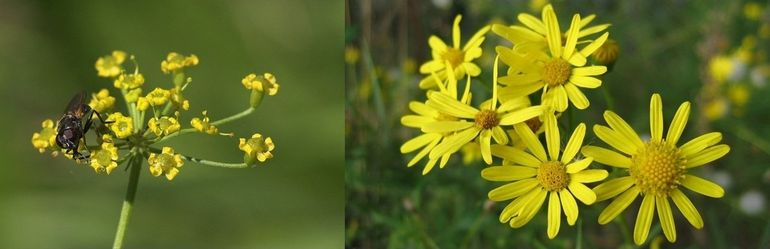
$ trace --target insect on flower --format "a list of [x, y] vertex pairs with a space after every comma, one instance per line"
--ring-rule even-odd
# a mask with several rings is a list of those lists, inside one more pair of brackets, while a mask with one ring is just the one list
[[[93, 122], [94, 113], [104, 125], [112, 122], [104, 120], [100, 114], [85, 103], [86, 96], [86, 92], [80, 92], [72, 98], [66, 108], [63, 116], [58, 122], [56, 139], [56, 143], [61, 149], [66, 149], [66, 153], [72, 152], [73, 158], [76, 159], [86, 159], [91, 155], [84, 155], [78, 152], [78, 147], [82, 138], [85, 145], [84, 134], [90, 129]], [[87, 120], [83, 124], [83, 118], [87, 116]]]

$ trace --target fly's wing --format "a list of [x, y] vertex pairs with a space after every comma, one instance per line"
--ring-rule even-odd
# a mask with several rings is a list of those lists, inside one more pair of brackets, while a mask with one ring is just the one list
[[84, 90], [83, 92], [77, 93], [70, 101], [65, 110], [65, 114], [71, 114], [76, 116], [77, 117], [82, 117], [85, 115], [85, 111], [86, 111], [84, 107], [86, 98], [86, 93]]

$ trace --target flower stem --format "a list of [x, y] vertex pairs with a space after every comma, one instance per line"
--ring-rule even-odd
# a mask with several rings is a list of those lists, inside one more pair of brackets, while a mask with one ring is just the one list
[[119, 222], [116, 233], [113, 245], [113, 249], [118, 249], [122, 248], [123, 244], [123, 240], [125, 235], [126, 229], [130, 215], [136, 193], [142, 160], [142, 156], [134, 156], [131, 161], [132, 162], [130, 175], [126, 195], [122, 207], [120, 215]]
[[211, 123], [211, 125], [217, 126], [242, 118], [252, 113], [255, 109], [256, 108], [250, 107], [249, 108], [239, 113], [233, 115], [229, 117], [218, 120]]
[[[229, 163], [207, 160], [198, 158], [184, 155], [180, 155], [184, 160], [210, 166], [225, 168], [249, 168], [250, 166], [245, 163]], [[162, 153], [162, 150], [156, 148], [150, 147], [148, 147], [148, 150], [155, 153]]]

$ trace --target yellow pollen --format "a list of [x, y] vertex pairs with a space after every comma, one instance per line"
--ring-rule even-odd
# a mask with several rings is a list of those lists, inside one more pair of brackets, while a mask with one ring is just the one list
[[560, 58], [556, 58], [551, 60], [545, 64], [542, 77], [544, 82], [550, 87], [561, 85], [567, 82], [571, 74], [572, 67], [568, 62]]
[[461, 50], [454, 48], [448, 48], [442, 55], [442, 59], [450, 62], [450, 64], [453, 68], [457, 68], [464, 60], [464, 52]]
[[569, 176], [566, 171], [566, 167], [562, 163], [558, 161], [549, 161], [541, 164], [538, 170], [537, 178], [545, 190], [550, 191], [559, 191], [565, 188], [569, 183]]
[[475, 115], [475, 125], [480, 128], [485, 129], [490, 129], [495, 127], [499, 124], [499, 120], [497, 114], [497, 112], [491, 110], [485, 109], [483, 109]]
[[686, 160], [675, 146], [668, 144], [664, 141], [659, 142], [649, 142], [634, 155], [631, 158], [633, 163], [629, 168], [630, 175], [634, 178], [636, 186], [638, 186], [643, 194], [652, 194], [658, 196], [664, 196], [678, 187], [684, 177]]

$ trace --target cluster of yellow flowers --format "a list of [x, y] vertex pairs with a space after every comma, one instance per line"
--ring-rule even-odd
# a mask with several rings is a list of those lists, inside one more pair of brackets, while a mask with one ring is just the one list
[[760, 18], [768, 9], [758, 2], [746, 2], [744, 6], [744, 17], [748, 23], [747, 27], [756, 26], [756, 31], [744, 35], [739, 45], [719, 53], [708, 59], [707, 71], [710, 79], [705, 81], [700, 93], [705, 103], [700, 109], [708, 120], [718, 120], [729, 114], [736, 117], [740, 117], [744, 114], [746, 105], [751, 100], [751, 93], [758, 89], [764, 88], [770, 74], [770, 64], [767, 57], [767, 51], [762, 45], [770, 41], [770, 23]]
[[[171, 75], [172, 83], [170, 88], [157, 87], [145, 94], [143, 87], [145, 79], [134, 56], [121, 51], [115, 51], [108, 55], [98, 58], [95, 65], [98, 75], [111, 80], [126, 102], [126, 112], [115, 111], [116, 98], [110, 95], [109, 89], [102, 89], [92, 95], [88, 107], [107, 118], [104, 123], [95, 123], [92, 127], [97, 133], [96, 146], [86, 146], [87, 133], [76, 152], [88, 151], [86, 162], [98, 173], [103, 172], [109, 174], [122, 162], [137, 162], [137, 158], [146, 159], [152, 176], [164, 175], [169, 180], [173, 180], [186, 160], [206, 165], [233, 168], [243, 168], [252, 166], [271, 158], [274, 145], [271, 138], [257, 133], [250, 138], [241, 138], [238, 146], [244, 153], [243, 163], [224, 163], [200, 159], [180, 154], [170, 147], [157, 148], [153, 146], [179, 135], [196, 132], [214, 135], [233, 136], [229, 133], [220, 133], [218, 126], [244, 117], [252, 113], [259, 105], [264, 95], [275, 95], [279, 88], [275, 77], [269, 73], [258, 76], [249, 73], [242, 81], [246, 89], [250, 91], [250, 101], [245, 111], [217, 121], [211, 121], [205, 110], [200, 117], [191, 118], [190, 128], [183, 128], [179, 117], [190, 108], [190, 102], [182, 95], [193, 80], [186, 75], [186, 70], [198, 64], [200, 59], [195, 55], [184, 55], [172, 52], [161, 63], [160, 68], [163, 73]], [[50, 150], [54, 156], [63, 152], [67, 157], [79, 161], [83, 158], [75, 158], [57, 145], [55, 141], [58, 132], [58, 124], [48, 118], [42, 124], [42, 130], [33, 134], [31, 143], [42, 153]], [[128, 61], [133, 62], [134, 72], [127, 72], [124, 65]], [[84, 116], [82, 122], [87, 123], [90, 113]]]
[[[567, 29], [563, 33], [552, 5], [544, 6], [540, 18], [527, 14], [518, 14], [519, 24], [508, 26], [497, 24], [483, 27], [461, 47], [460, 15], [454, 21], [451, 47], [434, 35], [427, 40], [432, 50], [432, 60], [422, 64], [419, 71], [426, 76], [419, 83], [420, 88], [425, 89], [426, 101], [411, 101], [408, 108], [415, 113], [403, 116], [401, 122], [404, 126], [419, 129], [421, 134], [405, 142], [400, 148], [402, 153], [418, 152], [408, 163], [410, 167], [427, 158], [422, 174], [428, 174], [437, 164], [443, 169], [452, 155], [467, 148], [477, 148], [484, 162], [491, 166], [481, 170], [481, 177], [489, 181], [507, 183], [488, 192], [489, 200], [511, 202], [500, 213], [499, 221], [515, 228], [524, 226], [537, 214], [547, 198], [547, 236], [552, 239], [559, 233], [562, 211], [569, 225], [574, 225], [578, 217], [577, 200], [586, 205], [614, 198], [600, 215], [598, 222], [605, 225], [628, 207], [638, 196], [643, 199], [634, 230], [634, 242], [640, 245], [646, 241], [654, 214], [656, 209], [665, 237], [672, 242], [677, 238], [669, 199], [673, 201], [688, 221], [697, 228], [704, 226], [701, 217], [680, 187], [711, 197], [721, 197], [725, 191], [716, 184], [688, 173], [689, 169], [704, 165], [729, 153], [729, 146], [719, 143], [722, 135], [716, 132], [701, 136], [679, 146], [678, 142], [689, 117], [690, 103], [685, 101], [680, 107], [663, 138], [662, 100], [658, 94], [653, 94], [650, 103], [650, 140], [643, 140], [629, 124], [612, 111], [604, 111], [604, 117], [608, 125], [593, 125], [593, 133], [612, 148], [583, 146], [587, 126], [582, 123], [576, 126], [562, 147], [562, 129], [558, 124], [562, 113], [571, 108], [584, 111], [591, 105], [583, 90], [601, 87], [602, 78], [618, 57], [619, 48], [616, 42], [609, 39], [608, 24], [591, 25], [596, 16], [574, 14]], [[489, 30], [512, 43], [511, 47], [495, 46], [496, 58], [492, 70], [491, 96], [475, 107], [471, 88], [475, 78], [484, 72], [474, 61], [484, 53], [482, 45]], [[598, 183], [608, 177], [607, 170], [590, 168], [593, 162], [624, 170], [626, 176], [612, 179], [591, 188], [585, 184]], [[508, 66], [505, 76], [498, 76], [499, 61]]]

